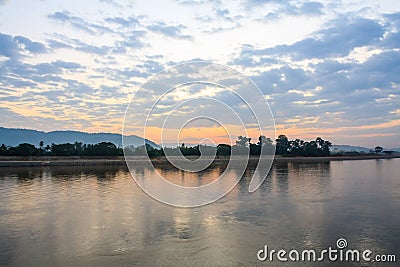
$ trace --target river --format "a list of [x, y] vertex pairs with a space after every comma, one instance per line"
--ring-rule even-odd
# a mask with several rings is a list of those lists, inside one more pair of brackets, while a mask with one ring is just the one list
[[[212, 204], [197, 208], [176, 208], [160, 203], [146, 195], [137, 185], [126, 168], [117, 166], [87, 167], [0, 168], [0, 266], [194, 266], [247, 266], [264, 264], [268, 266], [294, 266], [294, 263], [283, 263], [276, 260], [261, 262], [257, 259], [257, 252], [266, 245], [271, 249], [300, 250], [309, 249], [322, 250], [330, 246], [335, 247], [339, 238], [346, 238], [348, 248], [363, 250], [369, 249], [375, 254], [397, 254], [400, 247], [400, 159], [380, 159], [325, 162], [279, 162], [274, 164], [269, 175], [260, 188], [254, 194], [247, 191], [253, 169], [249, 168], [240, 182], [228, 195]], [[217, 166], [207, 172], [187, 174], [161, 166], [158, 170], [171, 181], [180, 181], [189, 186], [213, 180], [222, 170]], [[150, 179], [155, 170], [138, 168], [135, 174], [144, 179]], [[296, 265], [313, 266], [326, 266], [326, 261], [322, 263], [297, 262]], [[361, 266], [362, 263], [350, 263], [330, 262], [334, 266]], [[395, 266], [395, 263], [370, 263], [365, 266]]]

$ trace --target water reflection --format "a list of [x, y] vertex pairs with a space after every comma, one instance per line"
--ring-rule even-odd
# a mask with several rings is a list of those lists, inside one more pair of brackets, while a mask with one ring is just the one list
[[[400, 238], [394, 234], [398, 230], [400, 199], [400, 182], [397, 176], [399, 159], [378, 161], [320, 162], [301, 163], [297, 162], [279, 162], [274, 165], [268, 177], [258, 191], [248, 194], [248, 186], [255, 168], [248, 168], [237, 186], [225, 197], [211, 205], [192, 209], [175, 208], [164, 205], [150, 198], [138, 188], [125, 168], [116, 166], [96, 167], [68, 167], [0, 169], [0, 265], [43, 266], [66, 265], [94, 265], [98, 266], [121, 265], [163, 265], [215, 266], [250, 265], [258, 263], [254, 254], [266, 244], [274, 248], [322, 249], [335, 244], [336, 238], [345, 237], [352, 248], [365, 249], [386, 253], [396, 253], [400, 243]], [[196, 186], [212, 182], [226, 169], [217, 165], [206, 171], [197, 174], [156, 166], [156, 170], [172, 182], [189, 186]], [[152, 179], [155, 171], [137, 166], [135, 173], [139, 179]], [[229, 175], [239, 175], [233, 169]]]

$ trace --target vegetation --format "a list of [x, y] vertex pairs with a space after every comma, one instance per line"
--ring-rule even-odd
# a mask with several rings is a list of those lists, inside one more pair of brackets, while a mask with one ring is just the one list
[[[215, 148], [209, 146], [195, 145], [197, 146], [188, 147], [184, 144], [174, 148], [168, 148], [166, 147], [158, 149], [154, 148], [149, 145], [134, 148], [134, 147], [129, 148], [128, 153], [133, 156], [145, 156], [147, 152], [150, 157], [157, 157], [166, 155], [178, 155], [182, 154], [184, 156], [201, 156], [200, 152], [212, 155], [214, 153], [218, 156], [228, 156], [232, 153], [241, 154], [260, 155], [262, 149], [273, 148], [274, 144], [272, 140], [264, 136], [260, 136], [257, 143], [251, 143], [251, 138], [239, 136], [236, 145], [232, 146], [227, 144], [219, 144], [215, 152]], [[284, 135], [280, 135], [275, 142], [276, 155], [289, 156], [329, 156], [332, 143], [328, 141], [326, 141], [319, 137], [312, 141], [305, 141], [298, 139], [290, 140]]]
[[383, 148], [379, 146], [376, 146], [374, 150], [376, 154], [377, 153], [378, 154], [382, 152], [383, 150]]
[[[204, 145], [189, 146], [183, 145], [173, 148], [166, 147], [158, 149], [148, 144], [136, 147], [131, 146], [124, 148], [128, 155], [137, 156], [148, 156], [152, 158], [168, 155], [198, 156], [203, 155], [207, 155], [228, 156], [232, 154], [240, 154], [259, 155], [265, 149], [272, 151], [275, 147], [275, 154], [278, 155], [291, 157], [296, 156], [329, 156], [332, 143], [319, 137], [314, 140], [306, 141], [299, 139], [290, 140], [284, 135], [279, 135], [275, 142], [264, 136], [260, 136], [257, 143], [251, 143], [251, 138], [239, 136], [235, 145], [219, 144], [216, 148]], [[122, 156], [124, 152], [123, 149], [110, 142], [103, 142], [95, 144], [84, 144], [80, 142], [59, 144], [53, 144], [45, 146], [43, 142], [39, 142], [38, 147], [28, 143], [22, 143], [15, 147], [3, 145], [0, 146], [0, 156], [23, 156], [27, 157], [36, 156]], [[383, 151], [382, 147], [378, 146], [370, 152], [380, 154], [380, 153], [389, 154], [394, 151]]]
[[309, 142], [298, 139], [288, 141], [290, 140], [284, 135], [280, 135], [276, 141], [276, 154], [286, 156], [330, 156], [330, 148], [332, 145], [331, 141], [326, 141], [319, 137], [316, 138], [315, 141], [309, 141]]
[[80, 142], [59, 144], [55, 144], [44, 146], [43, 142], [40, 142], [38, 148], [31, 144], [25, 143], [20, 144], [14, 147], [10, 146], [8, 147], [3, 144], [0, 148], [0, 156], [43, 156], [120, 156], [124, 154], [122, 148], [118, 147], [114, 144], [110, 142], [103, 142], [96, 144], [83, 144]]

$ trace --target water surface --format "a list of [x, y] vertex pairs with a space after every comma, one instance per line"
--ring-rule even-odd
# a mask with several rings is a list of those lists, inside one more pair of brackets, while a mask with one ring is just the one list
[[[273, 249], [322, 249], [335, 245], [337, 239], [344, 236], [352, 249], [370, 249], [375, 253], [398, 254], [400, 243], [399, 227], [400, 219], [400, 186], [399, 169], [400, 159], [385, 160], [371, 160], [299, 163], [282, 162], [274, 164], [269, 176], [259, 190], [251, 194], [247, 190], [253, 169], [249, 168], [240, 182], [227, 196], [212, 204], [198, 208], [174, 208], [155, 201], [140, 190], [124, 167], [94, 167], [0, 168], [0, 266], [225, 266], [248, 266], [260, 264], [255, 255], [266, 244]], [[224, 168], [217, 167], [199, 174], [186, 174], [176, 170], [161, 167], [157, 170], [172, 181], [190, 186], [207, 183], [219, 175]], [[134, 174], [143, 179], [151, 179], [154, 170], [137, 168]], [[282, 264], [275, 261], [263, 263], [267, 266], [278, 266]], [[306, 262], [304, 266], [318, 266]], [[378, 266], [396, 266], [387, 263]], [[287, 262], [284, 266], [294, 266]], [[352, 266], [348, 263], [340, 266]]]

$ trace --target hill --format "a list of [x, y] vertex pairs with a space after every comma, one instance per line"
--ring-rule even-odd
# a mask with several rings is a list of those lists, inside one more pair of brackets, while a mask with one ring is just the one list
[[363, 152], [368, 153], [370, 150], [370, 148], [363, 147], [359, 146], [343, 145], [332, 145], [331, 149], [329, 150], [333, 153], [340, 152]]
[[[113, 133], [91, 133], [76, 131], [56, 131], [46, 132], [27, 129], [5, 128], [0, 126], [0, 144], [4, 144], [8, 146], [15, 146], [22, 143], [29, 143], [38, 146], [41, 141], [43, 141], [45, 145], [68, 143], [81, 142], [85, 144], [94, 144], [102, 142], [111, 142], [118, 146], [122, 146], [122, 135]], [[144, 144], [144, 142], [156, 148], [160, 146], [151, 141], [135, 135], [131, 135], [129, 136], [125, 136], [125, 143], [135, 146], [139, 146]]]
[[[334, 153], [343, 152], [362, 152], [367, 153], [371, 150], [374, 150], [374, 148], [368, 148], [359, 146], [345, 145], [332, 145], [331, 149], [330, 150], [334, 155]], [[391, 151], [400, 152], [400, 148], [383, 148], [384, 150]]]

